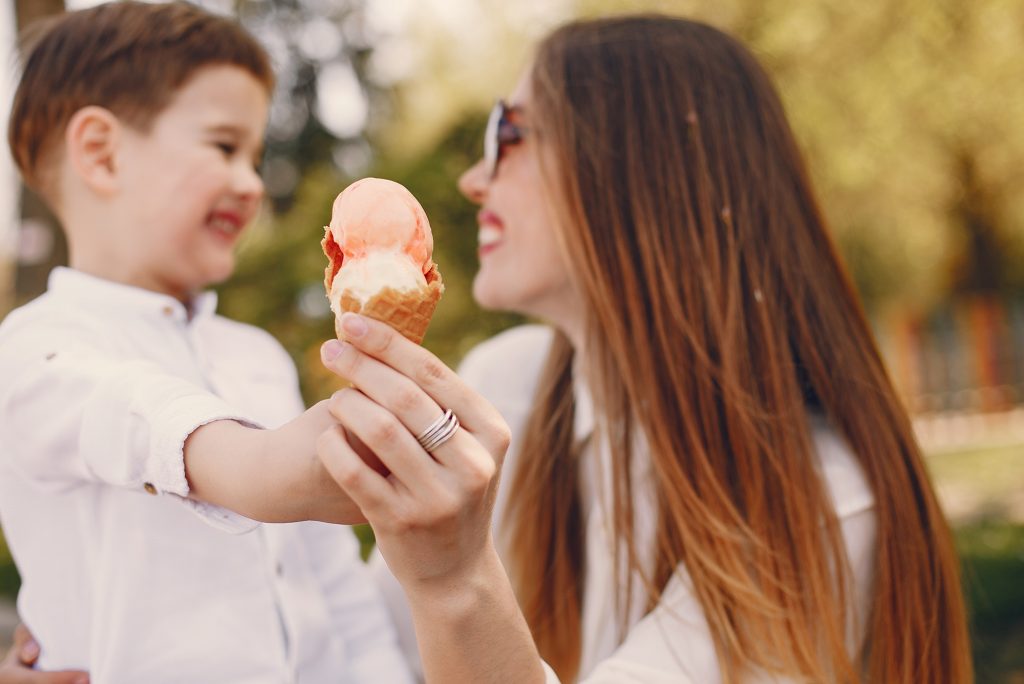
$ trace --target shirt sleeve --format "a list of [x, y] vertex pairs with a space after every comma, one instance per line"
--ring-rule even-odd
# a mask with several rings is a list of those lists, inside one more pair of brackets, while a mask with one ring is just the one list
[[[200, 425], [227, 418], [255, 426], [255, 421], [207, 390], [172, 374], [149, 361], [124, 360], [75, 340], [71, 335], [67, 339], [51, 334], [4, 336], [0, 358], [0, 377], [6, 378], [0, 390], [0, 443], [8, 463], [37, 486], [47, 491], [62, 491], [88, 483], [99, 483], [157, 494], [165, 493], [184, 498], [190, 493], [183, 462], [184, 441]], [[186, 499], [186, 505], [216, 526], [231, 531], [245, 531], [256, 524], [218, 507]]]
[[371, 576], [370, 570], [360, 557], [358, 542], [350, 527], [321, 523], [308, 523], [302, 527], [312, 561], [310, 565], [322, 584], [330, 618], [332, 633], [343, 639], [349, 658], [349, 681], [358, 684], [374, 684], [381, 682], [400, 684], [411, 684], [414, 680], [397, 640], [397, 636], [380, 593]]

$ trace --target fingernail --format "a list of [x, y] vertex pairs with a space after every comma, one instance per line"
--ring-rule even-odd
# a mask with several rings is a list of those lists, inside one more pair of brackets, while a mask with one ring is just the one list
[[90, 684], [90, 678], [88, 675], [84, 675], [74, 680], [74, 684]]
[[343, 348], [341, 343], [337, 340], [332, 339], [327, 341], [322, 345], [321, 350], [322, 358], [327, 362], [333, 361], [341, 352]]
[[352, 337], [361, 337], [367, 332], [368, 328], [366, 322], [362, 317], [355, 314], [347, 313], [342, 316], [342, 329]]
[[39, 654], [40, 649], [38, 643], [32, 640], [25, 643], [22, 648], [22, 658], [29, 660], [34, 660]]

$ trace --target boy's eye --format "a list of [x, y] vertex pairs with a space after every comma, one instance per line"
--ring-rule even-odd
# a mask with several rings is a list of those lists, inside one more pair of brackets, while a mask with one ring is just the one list
[[234, 154], [237, 148], [235, 144], [224, 142], [218, 142], [214, 145], [227, 156], [230, 156]]

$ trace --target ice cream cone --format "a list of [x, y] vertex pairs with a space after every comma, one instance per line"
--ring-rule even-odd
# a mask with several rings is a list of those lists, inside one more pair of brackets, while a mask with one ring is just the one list
[[364, 302], [343, 290], [339, 294], [338, 306], [334, 307], [336, 312], [335, 329], [338, 339], [344, 341], [345, 336], [340, 324], [341, 314], [345, 312], [357, 313], [386, 323], [407, 338], [418, 344], [422, 342], [437, 304], [444, 290], [443, 282], [435, 264], [427, 276], [427, 285], [419, 290], [401, 291], [390, 288], [384, 288]]
[[325, 270], [325, 288], [336, 318], [335, 327], [338, 339], [345, 340], [340, 324], [340, 317], [347, 312], [358, 313], [385, 322], [412, 341], [421, 343], [444, 287], [439, 271], [431, 259], [433, 241], [428, 219], [414, 196], [401, 185], [384, 179], [366, 178], [355, 182], [338, 195], [332, 208], [332, 217], [321, 244], [329, 262]]

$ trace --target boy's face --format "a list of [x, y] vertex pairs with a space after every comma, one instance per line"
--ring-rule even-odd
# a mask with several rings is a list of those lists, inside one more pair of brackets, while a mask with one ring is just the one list
[[268, 108], [268, 96], [263, 86], [249, 73], [235, 66], [204, 66], [186, 82], [145, 133], [126, 126], [118, 157], [121, 178], [120, 213], [125, 227], [116, 238], [123, 243], [111, 252], [127, 262], [119, 266], [132, 274], [126, 279], [132, 284], [184, 299], [207, 285], [225, 280], [234, 269], [234, 248], [240, 234], [257, 212], [263, 195], [263, 184], [257, 171]]

